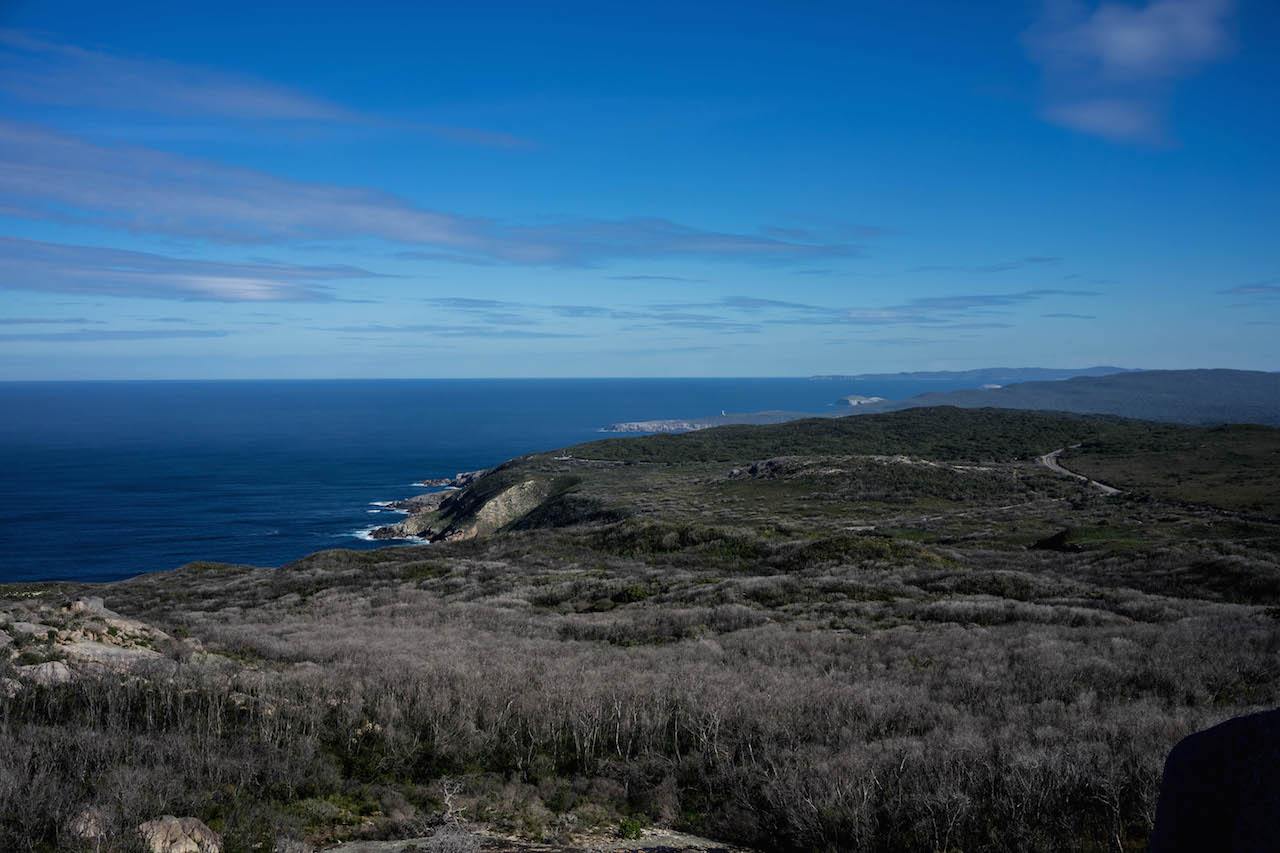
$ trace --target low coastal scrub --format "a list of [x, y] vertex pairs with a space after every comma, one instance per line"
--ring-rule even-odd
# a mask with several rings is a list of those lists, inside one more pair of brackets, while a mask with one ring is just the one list
[[[628, 839], [654, 825], [778, 851], [1124, 851], [1146, 847], [1165, 754], [1182, 736], [1230, 717], [1280, 704], [1280, 522], [1138, 491], [1109, 497], [1029, 462], [863, 458], [841, 447], [809, 460], [629, 464], [525, 458], [559, 488], [547, 499], [591, 508], [628, 507], [626, 517], [570, 518], [559, 512], [492, 536], [370, 552], [326, 551], [276, 569], [200, 564], [102, 587], [28, 587], [0, 602], [0, 622], [55, 629], [22, 635], [0, 674], [0, 850], [136, 850], [134, 827], [161, 814], [193, 815], [223, 837], [226, 851], [288, 850], [287, 842], [411, 838], [470, 839], [459, 825], [569, 848], [587, 835]], [[23, 654], [54, 661], [96, 618], [77, 616], [73, 600], [87, 593], [165, 633], [129, 625], [145, 667], [76, 669], [68, 680], [40, 680]], [[88, 808], [108, 830], [93, 841], [72, 831]]]

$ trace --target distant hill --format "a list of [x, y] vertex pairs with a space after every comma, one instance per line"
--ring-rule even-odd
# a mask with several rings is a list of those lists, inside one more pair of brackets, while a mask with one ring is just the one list
[[1109, 414], [1149, 420], [1194, 424], [1252, 423], [1280, 426], [1280, 373], [1218, 369], [1136, 371], [1055, 381], [1023, 382], [996, 389], [925, 393], [906, 400], [858, 406], [857, 413], [885, 412], [918, 407], [951, 406], [966, 408], [1004, 408]]
[[980, 368], [964, 371], [933, 371], [846, 375], [816, 375], [809, 378], [814, 381], [869, 382], [892, 382], [905, 381], [928, 382], [932, 381], [952, 383], [959, 382], [971, 383], [975, 387], [985, 384], [1007, 384], [1031, 381], [1044, 381], [1063, 380], [1081, 376], [1102, 376], [1126, 372], [1132, 369], [1110, 366], [1096, 366], [1079, 369], [1024, 367], [1017, 368], [1003, 367]]
[[[904, 406], [910, 411], [838, 417], [827, 416], [766, 425], [724, 425], [676, 435], [665, 434], [605, 439], [568, 448], [563, 453], [581, 459], [675, 463], [704, 462], [743, 462], [783, 455], [860, 454], [911, 454], [933, 459], [971, 460], [1020, 459], [1103, 435], [1127, 438], [1148, 432], [1153, 425], [1104, 416], [1022, 411], [988, 408], [982, 411]], [[858, 407], [859, 412], [875, 406]]]

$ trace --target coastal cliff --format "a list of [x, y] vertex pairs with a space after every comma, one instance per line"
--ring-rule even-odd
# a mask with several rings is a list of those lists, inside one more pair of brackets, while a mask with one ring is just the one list
[[[564, 493], [577, 481], [572, 478], [538, 475], [526, 476], [516, 475], [514, 466], [509, 463], [498, 468], [464, 473], [446, 482], [453, 486], [449, 491], [423, 494], [389, 504], [393, 508], [408, 512], [408, 517], [394, 524], [377, 528], [369, 533], [370, 538], [393, 540], [415, 539], [432, 542], [462, 540], [495, 532], [516, 522], [554, 496]], [[442, 481], [423, 481], [430, 484]]]

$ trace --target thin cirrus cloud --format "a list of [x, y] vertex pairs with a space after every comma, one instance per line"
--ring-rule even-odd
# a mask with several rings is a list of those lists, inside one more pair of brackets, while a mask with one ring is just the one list
[[895, 308], [906, 312], [915, 311], [926, 312], [936, 310], [964, 311], [975, 309], [1012, 306], [1052, 296], [1071, 296], [1094, 297], [1101, 295], [1098, 291], [1053, 289], [1034, 289], [1004, 294], [965, 294], [915, 298]]
[[[731, 296], [707, 302], [661, 303], [625, 308], [584, 305], [547, 305], [465, 297], [439, 297], [423, 300], [437, 308], [471, 316], [474, 320], [497, 324], [496, 318], [516, 318], [523, 325], [538, 325], [538, 315], [549, 314], [563, 319], [624, 321], [621, 331], [648, 331], [665, 328], [751, 335], [771, 326], [851, 326], [856, 327], [909, 326], [961, 330], [1011, 328], [1011, 323], [984, 317], [997, 309], [1013, 307], [1056, 296], [1091, 297], [1101, 295], [1095, 291], [1050, 289], [1035, 289], [1002, 294], [980, 293], [916, 298], [901, 304], [882, 307], [837, 307], [758, 297]], [[1044, 316], [1081, 317], [1087, 315], [1053, 314]]]
[[1268, 282], [1259, 282], [1253, 284], [1241, 285], [1219, 291], [1223, 294], [1240, 296], [1269, 297], [1280, 297], [1280, 284]]
[[83, 317], [69, 318], [23, 317], [0, 318], [0, 326], [54, 325], [83, 325], [104, 324], [105, 321], [88, 319]]
[[1140, 8], [1107, 2], [1092, 10], [1076, 0], [1050, 0], [1040, 20], [1022, 35], [1023, 46], [1044, 73], [1044, 99], [1041, 115], [1046, 121], [1107, 140], [1163, 146], [1171, 141], [1167, 125], [1168, 106], [1174, 84], [1229, 54], [1234, 44], [1228, 29], [1235, 4], [1230, 0], [1153, 0]]
[[447, 253], [446, 259], [548, 266], [582, 266], [620, 258], [690, 257], [764, 263], [858, 254], [856, 246], [797, 242], [758, 234], [714, 232], [655, 217], [618, 220], [551, 218], [527, 225], [431, 210], [384, 190], [288, 179], [258, 171], [134, 146], [106, 146], [27, 124], [0, 121], [0, 214], [31, 219], [93, 225], [133, 232], [197, 238], [224, 244], [291, 243], [321, 239], [379, 239], [394, 243], [424, 246]]
[[1019, 270], [1035, 266], [1051, 265], [1059, 263], [1062, 259], [1058, 257], [1046, 256], [1028, 256], [1014, 260], [990, 264], [965, 266], [961, 265], [929, 265], [914, 267], [908, 272], [958, 272], [984, 274], [998, 273]]
[[80, 329], [72, 331], [0, 334], [0, 342], [98, 342], [193, 338], [218, 338], [227, 336], [229, 332], [220, 330], [113, 330]]
[[523, 329], [497, 328], [474, 325], [424, 324], [373, 324], [328, 327], [320, 330], [328, 332], [363, 334], [423, 334], [435, 337], [456, 338], [556, 339], [581, 338], [580, 334], [532, 331]]
[[153, 253], [46, 242], [0, 236], [0, 288], [34, 291], [216, 302], [331, 301], [335, 298], [327, 283], [339, 280], [375, 277], [374, 273], [350, 266], [300, 266], [254, 262], [244, 263], [175, 258]]
[[316, 122], [419, 131], [464, 144], [515, 148], [531, 146], [530, 141], [510, 134], [480, 129], [419, 122], [398, 122], [358, 112], [300, 91], [249, 76], [152, 58], [132, 57], [55, 42], [16, 30], [0, 30], [0, 92], [29, 103], [65, 107], [77, 107], [129, 113], [149, 113], [182, 118], [194, 117], [256, 121]]
[[692, 278], [688, 278], [679, 276], [663, 275], [612, 275], [606, 277], [611, 280], [622, 281], [660, 281], [682, 283], [705, 283], [708, 279]]

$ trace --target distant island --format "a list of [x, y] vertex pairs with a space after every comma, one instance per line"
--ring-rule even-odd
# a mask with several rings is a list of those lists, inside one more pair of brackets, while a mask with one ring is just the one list
[[866, 396], [853, 394], [842, 397], [837, 401], [836, 405], [847, 407], [855, 407], [882, 402], [886, 399], [879, 396]]
[[[604, 428], [605, 432], [685, 432], [732, 424], [767, 424], [807, 418], [828, 418], [896, 411], [909, 408], [943, 406], [1057, 411], [1087, 414], [1110, 414], [1147, 420], [1192, 424], [1250, 423], [1280, 426], [1280, 373], [1221, 369], [1136, 371], [1117, 368], [1092, 368], [1088, 370], [1118, 370], [1111, 374], [1077, 376], [1067, 379], [1018, 382], [1006, 385], [989, 382], [982, 388], [944, 392], [928, 392], [903, 400], [881, 400], [853, 395], [841, 398], [836, 410], [809, 414], [766, 412], [698, 418], [615, 423]], [[1001, 368], [972, 372], [986, 378], [997, 377]], [[1019, 368], [1020, 373], [1041, 370], [1037, 368]], [[896, 374], [918, 378], [923, 374]]]

